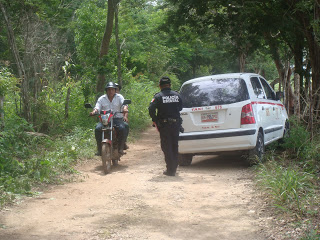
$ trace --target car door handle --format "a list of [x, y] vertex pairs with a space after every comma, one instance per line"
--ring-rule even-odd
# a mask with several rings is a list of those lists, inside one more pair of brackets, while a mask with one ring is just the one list
[[263, 111], [265, 109], [263, 105], [262, 108]]
[[275, 111], [275, 107], [273, 107], [273, 111]]

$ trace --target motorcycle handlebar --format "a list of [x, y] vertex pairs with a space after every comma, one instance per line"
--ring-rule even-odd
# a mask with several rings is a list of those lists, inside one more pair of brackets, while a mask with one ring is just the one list
[[113, 114], [114, 115], [118, 113], [123, 113], [123, 111], [117, 112], [113, 112], [109, 110], [110, 111], [100, 111], [100, 113], [96, 112], [92, 114], [90, 112], [89, 117], [94, 116], [96, 116], [102, 114], [106, 114], [112, 112]]

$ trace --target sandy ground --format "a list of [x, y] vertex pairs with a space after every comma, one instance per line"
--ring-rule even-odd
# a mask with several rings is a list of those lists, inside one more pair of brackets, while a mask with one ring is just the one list
[[131, 143], [128, 152], [110, 174], [104, 176], [99, 157], [82, 162], [78, 167], [83, 176], [80, 181], [50, 188], [38, 197], [25, 199], [18, 204], [4, 209], [0, 213], [0, 240], [9, 240], [78, 239], [88, 240], [93, 239], [112, 239], [116, 240], [125, 239], [177, 240], [181, 239], [246, 240], [275, 239], [267, 232], [265, 227], [268, 219], [262, 217], [258, 197], [253, 185], [251, 171], [246, 164], [237, 157], [218, 156], [199, 156], [195, 157], [191, 166], [185, 167], [179, 167], [176, 177], [169, 177], [162, 174], [165, 165], [162, 152], [160, 149], [158, 132], [153, 128], [144, 132], [142, 138], [135, 143]]

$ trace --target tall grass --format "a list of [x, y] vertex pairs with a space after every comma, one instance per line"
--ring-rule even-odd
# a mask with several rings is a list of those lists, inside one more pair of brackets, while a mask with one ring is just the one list
[[314, 185], [315, 176], [298, 168], [293, 164], [288, 166], [284, 166], [279, 162], [272, 160], [267, 162], [264, 164], [260, 164], [258, 168], [257, 177], [259, 186], [263, 188], [266, 193], [270, 196], [274, 205], [275, 206], [285, 211], [289, 211], [298, 212], [299, 214], [303, 214], [307, 213], [312, 210], [311, 204], [316, 196], [316, 185]]
[[266, 161], [256, 166], [257, 185], [267, 196], [269, 200], [269, 204], [277, 209], [279, 214], [286, 212], [289, 216], [296, 217], [296, 222], [304, 219], [303, 223], [305, 231], [304, 236], [300, 239], [320, 239], [318, 228], [320, 215], [319, 211], [320, 203], [319, 191], [320, 179], [320, 154], [319, 150], [320, 144], [320, 140], [316, 138], [311, 142], [310, 135], [305, 126], [293, 120], [291, 123], [291, 132], [290, 136], [281, 146], [281, 151], [278, 149], [273, 149], [273, 151], [269, 151], [269, 155], [265, 156]]

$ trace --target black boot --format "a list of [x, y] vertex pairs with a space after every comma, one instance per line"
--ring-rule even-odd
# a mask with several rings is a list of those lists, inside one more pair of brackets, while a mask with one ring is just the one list
[[125, 150], [129, 149], [129, 147], [125, 141], [124, 146], [124, 150]]
[[94, 155], [98, 156], [101, 156], [102, 146], [101, 142], [97, 142], [97, 153]]
[[175, 176], [175, 171], [171, 171], [165, 170], [163, 173], [164, 175], [169, 176]]
[[124, 151], [124, 142], [120, 142], [119, 145], [119, 150], [118, 151], [120, 155], [122, 155], [126, 154]]

